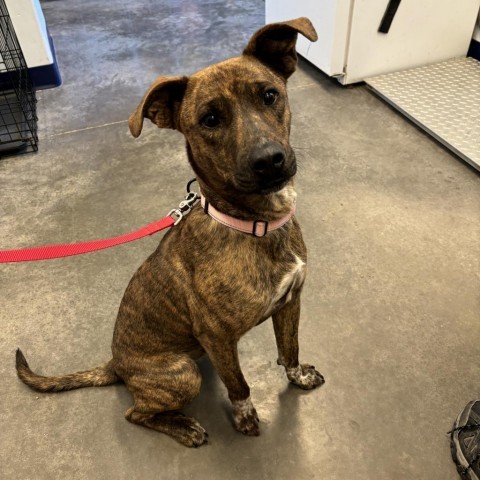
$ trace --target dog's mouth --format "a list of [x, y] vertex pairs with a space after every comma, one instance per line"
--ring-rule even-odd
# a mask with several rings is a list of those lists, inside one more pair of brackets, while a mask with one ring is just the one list
[[258, 193], [263, 194], [263, 195], [277, 192], [283, 189], [287, 185], [291, 178], [290, 176], [286, 177], [283, 177], [270, 180], [266, 182], [261, 182], [263, 183], [259, 187]]
[[265, 178], [258, 182], [257, 191], [256, 193], [264, 194], [269, 194], [277, 192], [283, 189], [290, 181], [295, 175], [297, 170], [296, 163], [293, 161], [289, 168], [284, 170], [276, 176], [269, 178]]
[[244, 194], [259, 195], [268, 195], [279, 191], [286, 187], [294, 175], [288, 173], [277, 177], [253, 181], [249, 180], [243, 182], [239, 179], [236, 179], [235, 186], [236, 190]]

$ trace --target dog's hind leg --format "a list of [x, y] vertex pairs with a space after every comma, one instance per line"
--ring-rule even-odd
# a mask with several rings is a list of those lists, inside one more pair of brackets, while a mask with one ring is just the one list
[[201, 375], [197, 364], [188, 355], [169, 353], [143, 359], [140, 365], [136, 364], [134, 370], [130, 367], [128, 373], [122, 376], [128, 388], [134, 396], [134, 405], [125, 414], [126, 419], [133, 423], [145, 426], [166, 434], [188, 447], [197, 447], [207, 442], [207, 434], [205, 430], [194, 418], [182, 415], [179, 410], [191, 402], [200, 391]]

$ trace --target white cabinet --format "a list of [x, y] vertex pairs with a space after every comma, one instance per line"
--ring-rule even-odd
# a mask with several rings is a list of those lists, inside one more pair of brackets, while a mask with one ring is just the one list
[[390, 0], [266, 0], [266, 23], [281, 21], [301, 16], [309, 17], [317, 31], [319, 38], [316, 43], [311, 43], [299, 35], [297, 49], [300, 54], [330, 76], [337, 76], [340, 82], [346, 84], [361, 81], [368, 77], [433, 63], [460, 56], [465, 56], [469, 46], [480, 6], [480, 0], [401, 0], [388, 33], [379, 33], [378, 29]]

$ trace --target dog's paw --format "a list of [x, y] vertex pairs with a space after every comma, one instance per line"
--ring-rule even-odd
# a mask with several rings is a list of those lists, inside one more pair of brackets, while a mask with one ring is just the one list
[[177, 433], [177, 440], [186, 446], [195, 448], [207, 443], [208, 443], [208, 434], [198, 421], [191, 417], [182, 416], [178, 418], [178, 422], [179, 430], [175, 433]]
[[236, 430], [246, 435], [253, 436], [257, 436], [260, 434], [259, 429], [259, 420], [258, 415], [249, 396], [246, 400], [236, 401], [232, 402], [233, 408], [233, 419]]
[[299, 387], [306, 390], [310, 390], [318, 387], [325, 383], [324, 377], [316, 370], [314, 366], [306, 364], [301, 364], [296, 367], [292, 368], [287, 368], [286, 371], [288, 379], [294, 384]]

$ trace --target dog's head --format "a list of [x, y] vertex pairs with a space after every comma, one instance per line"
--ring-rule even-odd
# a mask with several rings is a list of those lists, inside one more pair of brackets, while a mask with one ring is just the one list
[[140, 136], [144, 118], [148, 118], [159, 127], [177, 129], [186, 137], [189, 160], [200, 182], [218, 195], [227, 198], [236, 195], [265, 195], [279, 190], [285, 186], [297, 171], [295, 155], [289, 143], [290, 115], [285, 82], [296, 69], [297, 59], [295, 48], [298, 32], [314, 42], [317, 38], [315, 30], [308, 18], [303, 17], [290, 21], [266, 25], [253, 35], [241, 56], [208, 67], [189, 77], [158, 78], [147, 92], [135, 112], [129, 117], [130, 132], [136, 137]]

